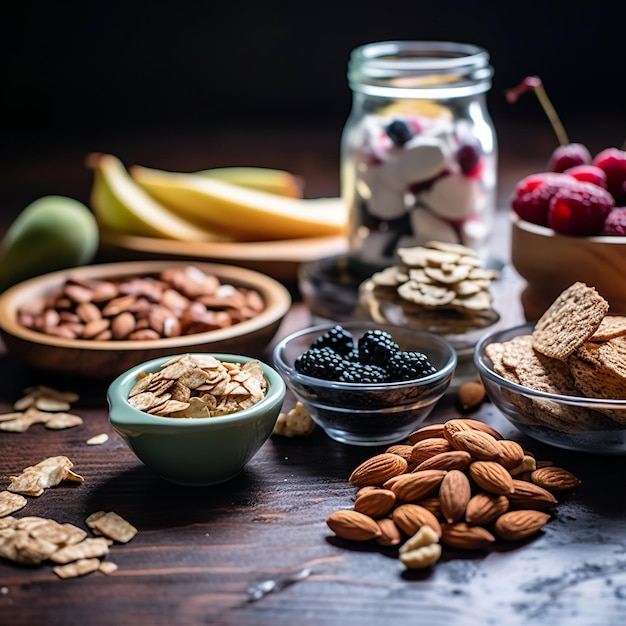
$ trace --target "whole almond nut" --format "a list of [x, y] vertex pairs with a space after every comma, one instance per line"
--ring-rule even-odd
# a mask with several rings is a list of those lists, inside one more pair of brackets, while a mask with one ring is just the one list
[[341, 510], [333, 513], [327, 517], [326, 522], [329, 528], [338, 536], [344, 539], [355, 541], [367, 541], [378, 538], [382, 533], [376, 521], [368, 516], [353, 510]]
[[376, 538], [376, 542], [380, 545], [388, 547], [399, 545], [401, 543], [402, 537], [401, 533], [396, 524], [391, 518], [386, 517], [376, 520], [381, 532], [380, 536]]
[[427, 459], [418, 465], [413, 471], [421, 471], [427, 469], [464, 470], [468, 467], [472, 459], [470, 454], [465, 451], [450, 451], [441, 453]]
[[458, 400], [462, 410], [466, 411], [470, 411], [478, 407], [485, 400], [486, 394], [484, 385], [479, 381], [466, 381], [465, 383], [461, 384], [457, 392]]
[[412, 444], [414, 444], [425, 439], [434, 438], [442, 438], [444, 435], [444, 424], [437, 423], [439, 424], [432, 424], [424, 426], [413, 432], [408, 435], [408, 441]]
[[380, 488], [367, 491], [356, 497], [354, 508], [357, 511], [365, 514], [375, 519], [380, 518], [388, 514], [396, 504], [396, 495], [390, 490]]
[[441, 513], [446, 522], [451, 524], [460, 520], [463, 516], [471, 496], [471, 489], [469, 480], [464, 472], [458, 470], [451, 470], [444, 476], [439, 489], [439, 496], [441, 507]]
[[111, 327], [112, 335], [115, 340], [122, 340], [127, 338], [136, 328], [136, 321], [134, 315], [126, 310], [114, 317], [111, 322]]
[[503, 435], [498, 431], [489, 425], [479, 420], [471, 418], [463, 418], [463, 422], [467, 425], [476, 430], [489, 434], [493, 437], [498, 440], [504, 439]]
[[564, 491], [573, 489], [579, 485], [581, 481], [575, 476], [568, 471], [559, 467], [549, 466], [534, 470], [531, 474], [530, 480], [537, 485], [551, 491]]
[[391, 518], [400, 530], [409, 536], [413, 536], [422, 526], [427, 525], [432, 529], [439, 538], [441, 535], [441, 525], [436, 516], [429, 510], [419, 504], [407, 503], [396, 507], [391, 514]]
[[450, 547], [462, 550], [481, 550], [486, 548], [494, 542], [495, 538], [488, 530], [481, 526], [471, 525], [464, 522], [458, 522], [454, 524], [442, 524], [442, 533], [441, 542]]
[[509, 541], [518, 541], [529, 537], [539, 531], [550, 519], [550, 515], [544, 512], [535, 510], [517, 510], [505, 513], [496, 519], [494, 527], [497, 535], [502, 539]]
[[499, 495], [486, 492], [479, 492], [470, 499], [465, 510], [465, 519], [467, 523], [479, 525], [488, 525], [509, 509], [509, 499], [504, 495]]
[[414, 463], [419, 464], [428, 459], [438, 454], [451, 451], [452, 447], [446, 439], [442, 438], [429, 438], [422, 440], [413, 445], [411, 460]]
[[83, 330], [82, 338], [86, 339], [90, 339], [94, 338], [105, 331], [109, 329], [110, 325], [110, 320], [104, 318], [100, 318], [91, 321], [86, 324]]
[[469, 420], [461, 419], [454, 419], [446, 421], [443, 427], [443, 435], [445, 439], [449, 442], [452, 447], [454, 447], [453, 440], [453, 435], [458, 432], [466, 431], [475, 430]]
[[101, 318], [102, 315], [99, 308], [92, 302], [82, 302], [77, 305], [76, 310], [77, 315], [83, 322], [87, 323]]
[[465, 431], [457, 431], [451, 435], [452, 443], [452, 447], [457, 450], [464, 450], [470, 453], [473, 458], [480, 460], [495, 460], [499, 458], [500, 454], [500, 450], [498, 447], [498, 440], [489, 434], [481, 431], [473, 430], [467, 430]]
[[445, 470], [432, 469], [419, 472], [399, 475], [393, 477], [386, 481], [383, 485], [385, 489], [389, 489], [395, 493], [398, 500], [405, 502], [414, 502], [430, 495], [438, 488], [446, 472]]
[[389, 447], [385, 452], [398, 455], [404, 458], [407, 462], [411, 462], [411, 458], [413, 447], [412, 445], [402, 444], [397, 444]]
[[408, 464], [406, 460], [400, 456], [392, 453], [381, 453], [366, 460], [353, 470], [349, 478], [349, 483], [357, 487], [361, 487], [371, 485], [381, 486], [389, 479], [394, 476], [405, 473], [408, 468]]
[[518, 467], [522, 462], [524, 458], [524, 451], [521, 445], [512, 440], [500, 440], [497, 444], [500, 451], [500, 455], [498, 459], [499, 463], [509, 470]]
[[476, 483], [480, 487], [486, 491], [498, 495], [508, 495], [513, 493], [514, 487], [514, 480], [508, 471], [501, 465], [494, 461], [474, 461], [469, 467], [469, 472], [470, 476]]
[[540, 486], [530, 482], [517, 479], [513, 479], [513, 492], [507, 496], [512, 507], [519, 509], [546, 510], [558, 502], [552, 493]]

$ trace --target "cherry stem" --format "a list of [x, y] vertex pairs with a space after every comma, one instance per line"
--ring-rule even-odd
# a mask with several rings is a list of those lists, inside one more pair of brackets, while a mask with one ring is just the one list
[[529, 90], [533, 90], [548, 118], [556, 135], [560, 145], [565, 145], [570, 143], [566, 132], [543, 86], [541, 79], [536, 76], [531, 76], [526, 78], [517, 86], [511, 89], [506, 92], [506, 98], [509, 103], [515, 103], [522, 94]]

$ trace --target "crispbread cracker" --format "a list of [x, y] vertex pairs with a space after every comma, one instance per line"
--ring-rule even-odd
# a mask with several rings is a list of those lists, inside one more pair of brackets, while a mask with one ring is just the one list
[[532, 334], [534, 348], [546, 356], [557, 359], [564, 360], [587, 341], [596, 331], [609, 308], [609, 304], [595, 289], [581, 282], [576, 282], [560, 294], [538, 321]]
[[622, 336], [626, 335], [626, 316], [610, 315], [606, 315], [602, 320], [600, 325], [598, 328], [590, 338], [589, 341], [596, 342], [602, 342]]

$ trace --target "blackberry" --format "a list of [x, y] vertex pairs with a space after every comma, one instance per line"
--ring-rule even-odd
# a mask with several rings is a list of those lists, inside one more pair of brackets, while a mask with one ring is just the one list
[[354, 347], [354, 343], [352, 335], [340, 325], [337, 325], [315, 340], [311, 347], [314, 348], [330, 347], [337, 353], [344, 356], [350, 353]]
[[420, 352], [409, 351], [407, 352], [397, 351], [389, 360], [387, 366], [388, 380], [396, 382], [422, 378], [436, 372], [436, 368], [431, 364], [426, 355]]
[[342, 357], [330, 348], [326, 347], [320, 348], [312, 348], [298, 357], [294, 364], [295, 369], [299, 372], [308, 376], [314, 377], [326, 380], [337, 380], [343, 371], [344, 367], [343, 365], [344, 361]]
[[413, 137], [414, 133], [408, 123], [402, 120], [397, 119], [388, 124], [385, 129], [387, 134], [396, 146], [403, 146]]
[[378, 329], [368, 331], [362, 336], [358, 343], [359, 358], [362, 364], [371, 364], [385, 367], [392, 355], [398, 352], [399, 348], [398, 344], [394, 342], [390, 333]]
[[341, 382], [354, 383], [373, 384], [385, 382], [387, 379], [387, 373], [383, 368], [375, 365], [366, 365], [359, 363], [345, 363], [345, 367], [339, 380]]

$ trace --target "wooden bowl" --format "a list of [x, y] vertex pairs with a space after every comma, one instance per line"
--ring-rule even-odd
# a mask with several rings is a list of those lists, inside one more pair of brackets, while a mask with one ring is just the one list
[[[96, 265], [51, 273], [25, 281], [9, 289], [0, 296], [0, 333], [8, 351], [24, 364], [38, 369], [93, 379], [111, 379], [137, 364], [158, 357], [190, 352], [230, 352], [261, 357], [291, 305], [291, 296], [283, 285], [270, 277], [252, 270], [228, 265], [169, 261], [140, 261]], [[107, 341], [62, 338], [31, 330], [18, 322], [18, 311], [26, 303], [50, 293], [64, 284], [70, 276], [79, 279], [158, 275], [161, 270], [184, 266], [193, 265], [205, 272], [217, 276], [221, 281], [237, 287], [254, 288], [261, 294], [265, 304], [264, 310], [253, 318], [218, 330], [152, 340], [132, 341], [125, 340]]]
[[556, 234], [553, 230], [530, 223], [512, 216], [511, 263], [527, 283], [522, 295], [522, 303], [526, 319], [530, 321], [538, 319], [563, 290], [579, 280], [593, 287], [610, 303], [610, 314], [626, 316], [626, 237], [611, 236], [597, 237], [574, 237]]

